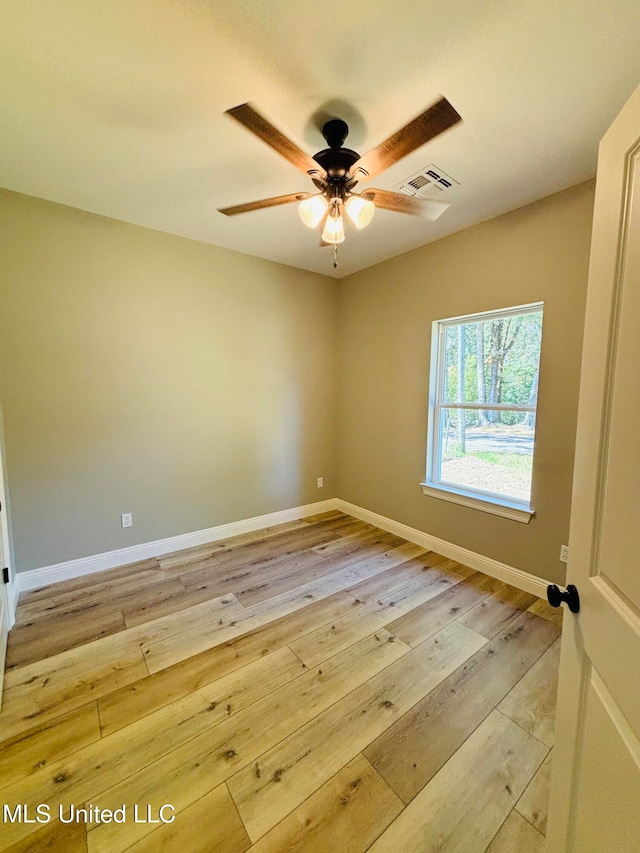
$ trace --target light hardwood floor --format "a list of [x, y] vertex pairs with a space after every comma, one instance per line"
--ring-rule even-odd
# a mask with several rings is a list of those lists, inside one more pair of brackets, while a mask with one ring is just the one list
[[[47, 851], [223, 853], [302, 851], [309, 853], [427, 853], [539, 853], [543, 851], [559, 650], [560, 616], [543, 601], [350, 517], [333, 512], [30, 592], [22, 597], [8, 647], [4, 702], [0, 717], [0, 801], [14, 809], [23, 803], [31, 820], [39, 803], [51, 807], [51, 823], [0, 822], [0, 851]], [[57, 819], [59, 807], [118, 809], [125, 805], [126, 823], [64, 823]], [[175, 807], [175, 821], [166, 824], [134, 822], [133, 810], [155, 817], [165, 802]]]

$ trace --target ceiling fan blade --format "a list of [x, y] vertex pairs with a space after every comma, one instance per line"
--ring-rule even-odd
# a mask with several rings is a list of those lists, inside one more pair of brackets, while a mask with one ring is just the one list
[[238, 214], [300, 201], [310, 196], [310, 193], [302, 192], [264, 199], [253, 202], [228, 207], [218, 210], [222, 213], [228, 216], [232, 216]]
[[444, 202], [420, 199], [415, 197], [379, 189], [368, 188], [360, 194], [365, 198], [372, 200], [377, 207], [407, 214], [422, 216], [434, 222], [450, 205]]
[[353, 176], [358, 171], [358, 180], [364, 180], [377, 175], [427, 142], [462, 120], [460, 116], [444, 96], [433, 105], [357, 161], [350, 170]]
[[249, 104], [245, 103], [225, 111], [229, 115], [235, 119], [247, 129], [261, 139], [303, 173], [315, 172], [324, 177], [325, 172], [314, 159], [278, 130]]

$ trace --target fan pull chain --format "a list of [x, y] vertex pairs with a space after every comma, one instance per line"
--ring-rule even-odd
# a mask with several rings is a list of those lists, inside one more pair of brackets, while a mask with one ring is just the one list
[[338, 264], [337, 259], [338, 248], [338, 244], [336, 242], [334, 245], [334, 254], [333, 269], [337, 268]]

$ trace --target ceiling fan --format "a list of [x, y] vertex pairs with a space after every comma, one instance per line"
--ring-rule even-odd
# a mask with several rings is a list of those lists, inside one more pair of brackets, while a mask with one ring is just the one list
[[424, 215], [433, 221], [449, 206], [441, 202], [425, 200], [381, 189], [367, 188], [357, 194], [353, 189], [358, 183], [369, 180], [460, 121], [461, 117], [448, 101], [443, 97], [364, 156], [343, 146], [349, 131], [348, 125], [343, 120], [335, 118], [324, 123], [322, 132], [328, 146], [311, 157], [277, 129], [248, 103], [229, 109], [227, 113], [309, 177], [317, 189], [318, 193], [300, 192], [219, 209], [228, 216], [299, 201], [299, 214], [304, 224], [311, 228], [322, 226], [320, 245], [333, 245], [335, 249], [345, 240], [343, 211], [358, 230], [367, 226], [373, 217], [376, 207], [413, 215]]

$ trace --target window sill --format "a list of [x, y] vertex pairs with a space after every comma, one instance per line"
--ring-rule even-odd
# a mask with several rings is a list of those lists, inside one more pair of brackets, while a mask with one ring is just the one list
[[452, 502], [470, 508], [486, 512], [527, 524], [535, 513], [533, 509], [526, 509], [513, 504], [499, 502], [433, 484], [420, 483], [424, 495]]

